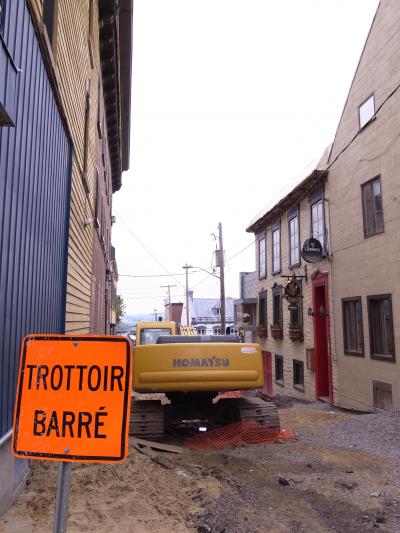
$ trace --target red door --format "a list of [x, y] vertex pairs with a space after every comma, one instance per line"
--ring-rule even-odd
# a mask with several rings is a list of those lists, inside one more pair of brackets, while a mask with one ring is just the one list
[[271, 352], [266, 351], [262, 351], [263, 364], [264, 372], [264, 385], [262, 391], [265, 395], [266, 394], [272, 395], [273, 392], [272, 387], [272, 356]]
[[330, 334], [329, 311], [328, 280], [328, 274], [319, 274], [313, 281], [313, 313], [315, 360], [315, 380], [316, 396], [328, 399], [331, 403], [333, 401], [332, 390], [332, 372], [330, 356]]

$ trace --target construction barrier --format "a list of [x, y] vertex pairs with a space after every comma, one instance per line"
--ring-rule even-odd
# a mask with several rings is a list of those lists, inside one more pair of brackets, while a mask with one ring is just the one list
[[240, 421], [208, 431], [186, 439], [185, 446], [192, 449], [203, 450], [213, 449], [236, 446], [244, 446], [254, 444], [258, 444], [280, 442], [294, 438], [294, 433], [284, 429], [272, 429], [262, 425], [254, 421]]

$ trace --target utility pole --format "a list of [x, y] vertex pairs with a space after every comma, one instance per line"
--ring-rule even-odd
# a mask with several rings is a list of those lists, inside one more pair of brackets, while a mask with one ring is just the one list
[[166, 285], [162, 286], [159, 287], [163, 288], [167, 288], [168, 289], [168, 293], [169, 309], [169, 314], [168, 319], [171, 320], [172, 320], [172, 316], [171, 301], [171, 296], [170, 291], [171, 287], [175, 287], [178, 285]]
[[225, 305], [225, 297], [224, 274], [224, 254], [223, 243], [222, 228], [222, 224], [220, 223], [218, 224], [219, 236], [219, 257], [220, 279], [220, 297], [221, 319], [221, 334], [225, 334], [226, 328]]
[[188, 270], [193, 267], [187, 263], [182, 268], [186, 270], [186, 325], [189, 326], [189, 298], [188, 279]]

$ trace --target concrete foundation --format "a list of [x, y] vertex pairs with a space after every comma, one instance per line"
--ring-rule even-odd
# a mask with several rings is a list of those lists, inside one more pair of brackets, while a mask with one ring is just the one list
[[30, 461], [28, 460], [15, 458], [11, 452], [11, 432], [9, 438], [3, 439], [3, 442], [0, 446], [0, 515], [2, 515], [11, 505], [25, 486], [26, 479], [29, 472]]

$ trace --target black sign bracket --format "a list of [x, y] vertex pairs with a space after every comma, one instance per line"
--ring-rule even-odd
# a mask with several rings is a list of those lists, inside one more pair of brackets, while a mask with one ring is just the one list
[[298, 275], [298, 274], [294, 272], [290, 274], [282, 274], [280, 277], [288, 279], [294, 279], [292, 280], [300, 279], [304, 279], [307, 284], [308, 280], [308, 269], [306, 264], [302, 266], [304, 273], [304, 275]]

